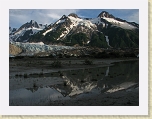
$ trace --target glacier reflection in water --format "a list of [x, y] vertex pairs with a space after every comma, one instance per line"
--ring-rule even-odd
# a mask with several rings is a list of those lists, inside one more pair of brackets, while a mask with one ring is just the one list
[[69, 99], [69, 97], [63, 97], [63, 95], [53, 88], [47, 87], [42, 87], [44, 88], [36, 87], [38, 88], [33, 88], [19, 89], [10, 91], [10, 105], [21, 105], [19, 106], [30, 105], [28, 106], [33, 105], [45, 105], [49, 104], [50, 101], [58, 100]]
[[26, 88], [22, 89], [10, 90], [9, 95], [10, 105], [49, 105], [50, 101], [61, 100], [68, 100], [72, 98], [75, 98], [91, 96], [100, 94], [105, 93], [112, 93], [121, 90], [126, 89], [131, 90], [128, 88], [132, 87], [137, 88], [139, 87], [139, 61], [126, 61], [128, 62], [123, 62], [115, 63], [114, 65], [106, 67], [100, 67], [84, 69], [76, 70], [63, 71], [62, 73], [62, 77], [64, 81], [65, 82], [54, 85], [43, 87]]

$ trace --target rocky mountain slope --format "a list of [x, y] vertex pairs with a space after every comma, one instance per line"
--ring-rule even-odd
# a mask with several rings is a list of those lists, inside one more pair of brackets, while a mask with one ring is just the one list
[[46, 25], [38, 24], [36, 21], [32, 20], [31, 21], [24, 24], [18, 29], [13, 28], [13, 30], [10, 26], [9, 35], [10, 41], [21, 42], [27, 42], [31, 35], [33, 35], [37, 33], [37, 32], [42, 30], [46, 27], [48, 27]]
[[16, 31], [12, 34], [11, 33], [10, 38], [14, 41], [21, 42], [43, 42], [43, 43], [48, 45], [53, 44], [71, 46], [90, 46], [102, 48], [125, 48], [123, 47], [130, 48], [138, 48], [139, 46], [139, 26], [137, 23], [131, 22], [117, 18], [105, 11], [103, 11], [95, 18], [81, 18], [77, 15], [73, 13], [69, 14], [68, 16], [64, 15], [58, 20], [54, 23], [47, 26], [41, 25], [34, 21], [30, 21], [30, 23], [27, 23], [23, 25]]

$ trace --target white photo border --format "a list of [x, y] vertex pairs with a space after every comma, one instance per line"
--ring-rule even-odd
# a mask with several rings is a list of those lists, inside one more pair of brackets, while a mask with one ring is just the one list
[[[3, 115], [148, 115], [148, 1], [144, 0], [87, 0], [89, 1], [81, 0], [55, 0], [51, 2], [50, 0], [14, 0], [2, 0], [1, 3], [0, 13], [1, 17], [0, 20], [1, 22], [0, 27], [1, 41], [0, 45], [1, 51], [0, 49], [1, 54], [0, 63], [0, 105], [0, 114]], [[139, 106], [9, 106], [9, 34], [9, 9], [139, 9], [139, 65]]]

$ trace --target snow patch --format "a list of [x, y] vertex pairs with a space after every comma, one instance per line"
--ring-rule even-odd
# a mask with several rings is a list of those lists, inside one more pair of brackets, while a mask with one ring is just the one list
[[109, 66], [106, 71], [106, 75], [104, 76], [108, 76], [109, 72]]
[[136, 27], [127, 23], [128, 22], [122, 22], [117, 20], [113, 18], [101, 17], [102, 18], [111, 23], [115, 26], [116, 26], [126, 29], [135, 29]]
[[109, 45], [110, 47], [109, 42], [108, 36], [104, 36], [106, 37], [106, 41], [108, 45], [108, 47]]
[[23, 44], [35, 44], [40, 45], [44, 45], [44, 43], [42, 42], [35, 43], [33, 42], [31, 43], [27, 42]]
[[70, 92], [69, 96], [79, 95], [78, 94], [89, 92], [98, 85], [92, 85], [92, 83], [91, 83], [89, 84], [84, 87], [79, 87], [75, 85], [72, 84], [70, 85], [72, 89], [71, 94]]
[[67, 17], [71, 20], [72, 24], [71, 26], [70, 24], [70, 28], [73, 28], [73, 26], [79, 26], [77, 25], [85, 26], [91, 29], [92, 28], [96, 27], [96, 25], [94, 24], [89, 20], [79, 18], [71, 17], [73, 16], [69, 16]]
[[118, 91], [125, 89], [121, 87], [117, 87], [117, 88], [110, 89], [106, 92], [108, 93], [112, 93]]
[[65, 18], [64, 20], [59, 20], [55, 23], [58, 24], [65, 22]]
[[32, 29], [33, 33], [34, 34], [44, 29], [41, 29], [33, 27]]
[[126, 82], [124, 83], [123, 83], [118, 86], [112, 88], [108, 90], [107, 89], [107, 93], [111, 93], [125, 89], [127, 89], [135, 85], [137, 83], [131, 82]]
[[14, 35], [11, 35], [9, 36], [12, 41], [12, 38], [15, 42], [20, 36], [24, 36], [25, 32], [31, 30], [32, 30], [33, 34], [31, 33], [28, 35], [32, 35], [44, 29], [33, 27], [31, 28], [23, 28], [20, 30], [14, 33]]
[[58, 39], [64, 37], [65, 35], [63, 32]]
[[48, 30], [43, 33], [44, 36], [49, 32], [53, 30], [52, 28]]
[[97, 25], [102, 24], [103, 26], [104, 27], [105, 27], [105, 23], [103, 21], [102, 23], [100, 17], [97, 18], [91, 19], [90, 21], [94, 24], [99, 24]]

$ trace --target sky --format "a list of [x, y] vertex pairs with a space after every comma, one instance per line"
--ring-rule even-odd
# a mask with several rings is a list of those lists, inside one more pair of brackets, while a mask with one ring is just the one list
[[96, 18], [102, 11], [106, 11], [113, 15], [113, 16], [126, 20], [130, 22], [134, 22], [139, 23], [139, 9], [9, 9], [9, 26], [13, 28], [18, 28], [22, 25], [26, 23], [32, 21], [30, 20], [34, 20], [39, 24], [49, 24], [53, 23], [59, 19], [64, 15], [69, 15], [71, 13], [76, 13], [79, 17], [86, 18]]

